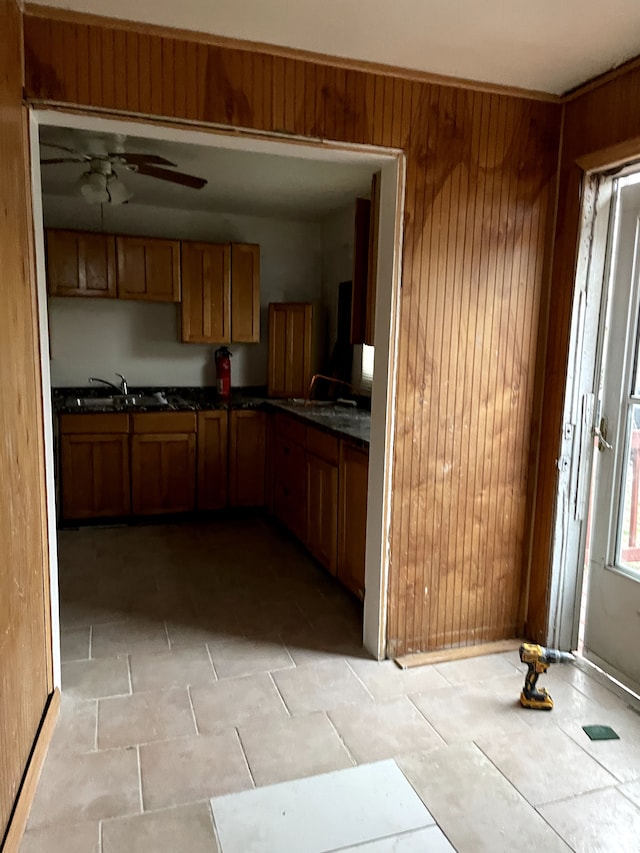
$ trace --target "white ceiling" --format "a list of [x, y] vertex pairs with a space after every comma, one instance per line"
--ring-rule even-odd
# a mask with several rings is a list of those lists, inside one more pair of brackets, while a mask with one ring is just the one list
[[[203, 189], [195, 190], [162, 180], [141, 175], [116, 165], [117, 174], [133, 194], [132, 203], [179, 209], [210, 211], [282, 218], [299, 218], [317, 221], [361, 196], [369, 196], [372, 173], [384, 163], [384, 157], [344, 152], [330, 159], [310, 158], [310, 149], [305, 146], [286, 147], [286, 155], [233, 149], [178, 141], [129, 135], [125, 137], [101, 129], [101, 122], [97, 120], [92, 130], [55, 126], [40, 126], [41, 159], [74, 156], [50, 145], [54, 143], [84, 153], [97, 154], [121, 150], [120, 142], [125, 153], [152, 153], [162, 156], [176, 164], [178, 171], [204, 178], [209, 182]], [[42, 165], [41, 178], [44, 195], [76, 196], [83, 205], [76, 182], [88, 168], [87, 163], [71, 163]]]
[[322, 0], [136, 0], [37, 0], [40, 4], [273, 44], [326, 54], [399, 66], [432, 73], [559, 94], [640, 54], [640, 2], [636, 0]]

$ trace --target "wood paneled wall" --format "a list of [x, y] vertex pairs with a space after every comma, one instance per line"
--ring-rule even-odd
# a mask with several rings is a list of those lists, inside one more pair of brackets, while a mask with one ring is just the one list
[[48, 570], [45, 541], [44, 466], [38, 335], [33, 272], [26, 112], [22, 105], [21, 17], [14, 0], [0, 0], [0, 306], [0, 474], [1, 478], [0, 515], [0, 848], [52, 685], [48, 630]]
[[28, 98], [123, 113], [134, 113], [403, 149], [407, 158], [407, 174], [396, 439], [393, 487], [389, 630], [390, 655], [516, 636], [522, 628], [524, 560], [530, 522], [531, 450], [537, 341], [554, 199], [561, 108], [557, 104], [420, 82], [255, 51], [209, 45], [200, 40], [90, 18], [47, 19], [39, 9], [25, 17], [26, 91]]
[[540, 447], [540, 455], [529, 604], [528, 635], [542, 642], [546, 639], [549, 591], [548, 576], [557, 474], [556, 462], [560, 446], [576, 256], [580, 217], [581, 187], [584, 173], [576, 161], [589, 155], [601, 155], [589, 158], [594, 162], [600, 160], [601, 166], [619, 159], [624, 148], [629, 159], [640, 157], [640, 113], [636, 108], [640, 95], [640, 70], [637, 66], [569, 100], [566, 105], [561, 163], [558, 214], [551, 289], [543, 407], [542, 434], [546, 437]]

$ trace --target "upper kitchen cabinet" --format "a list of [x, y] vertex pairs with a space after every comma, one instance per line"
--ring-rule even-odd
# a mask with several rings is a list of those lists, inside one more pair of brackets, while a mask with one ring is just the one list
[[311, 377], [313, 305], [306, 303], [270, 303], [269, 309], [268, 395], [274, 397], [307, 397]]
[[380, 192], [380, 172], [372, 176], [371, 199], [356, 199], [354, 246], [351, 335], [351, 343], [374, 345], [374, 340], [377, 273], [378, 239]]
[[118, 298], [158, 302], [180, 302], [180, 241], [142, 237], [118, 236], [116, 239]]
[[77, 296], [114, 298], [116, 294], [116, 264], [115, 237], [106, 234], [52, 229], [47, 229], [46, 235], [47, 279], [48, 291], [51, 296]]
[[182, 341], [190, 343], [258, 343], [260, 338], [260, 246], [251, 244], [211, 244], [182, 241]]
[[235, 343], [258, 343], [260, 339], [260, 246], [253, 244], [240, 244], [234, 243], [231, 247], [231, 341]]
[[183, 241], [181, 252], [182, 293], [181, 306], [182, 330], [182, 341], [189, 343], [231, 343], [231, 247], [227, 244], [220, 245], [195, 242]]

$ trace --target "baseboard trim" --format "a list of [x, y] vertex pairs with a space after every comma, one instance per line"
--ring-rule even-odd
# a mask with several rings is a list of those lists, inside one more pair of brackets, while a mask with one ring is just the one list
[[0, 846], [1, 853], [17, 853], [24, 833], [31, 806], [33, 801], [43, 765], [59, 713], [60, 703], [60, 693], [57, 687], [53, 693], [49, 696], [20, 787], [5, 836], [4, 841]]
[[518, 650], [523, 640], [513, 639], [491, 642], [478, 645], [428, 652], [411, 654], [395, 658], [395, 662], [402, 670], [424, 665], [434, 664], [486, 655]]

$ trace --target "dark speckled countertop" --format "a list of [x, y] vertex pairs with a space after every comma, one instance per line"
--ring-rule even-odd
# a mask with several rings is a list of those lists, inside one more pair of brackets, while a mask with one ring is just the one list
[[348, 436], [358, 445], [368, 448], [370, 441], [370, 431], [371, 415], [368, 410], [336, 404], [318, 403], [314, 401], [308, 403], [300, 402], [268, 400], [268, 408], [286, 413], [329, 432], [342, 436]]
[[130, 387], [130, 395], [152, 396], [162, 393], [167, 405], [148, 407], [141, 406], [129, 407], [110, 404], [104, 407], [93, 405], [81, 406], [77, 400], [100, 399], [110, 396], [109, 388], [92, 385], [87, 387], [52, 388], [53, 409], [56, 414], [77, 414], [115, 412], [126, 411], [130, 413], [150, 411], [202, 411], [224, 409], [254, 409], [263, 408], [273, 411], [281, 411], [336, 435], [348, 437], [361, 447], [369, 448], [371, 413], [365, 409], [326, 403], [276, 400], [268, 398], [264, 387], [249, 387], [233, 389], [230, 401], [221, 399], [214, 387]]
[[245, 409], [258, 408], [266, 401], [266, 389], [262, 387], [233, 389], [230, 401], [221, 399], [214, 387], [129, 387], [129, 395], [148, 396], [163, 395], [166, 400], [166, 405], [155, 405], [151, 407], [139, 406], [130, 407], [118, 405], [118, 395], [113, 396], [115, 404], [102, 407], [94, 405], [81, 406], [77, 400], [98, 399], [112, 396], [107, 387], [96, 385], [84, 387], [52, 388], [53, 407], [56, 414], [63, 414], [119, 412], [172, 411], [202, 411], [222, 409]]

